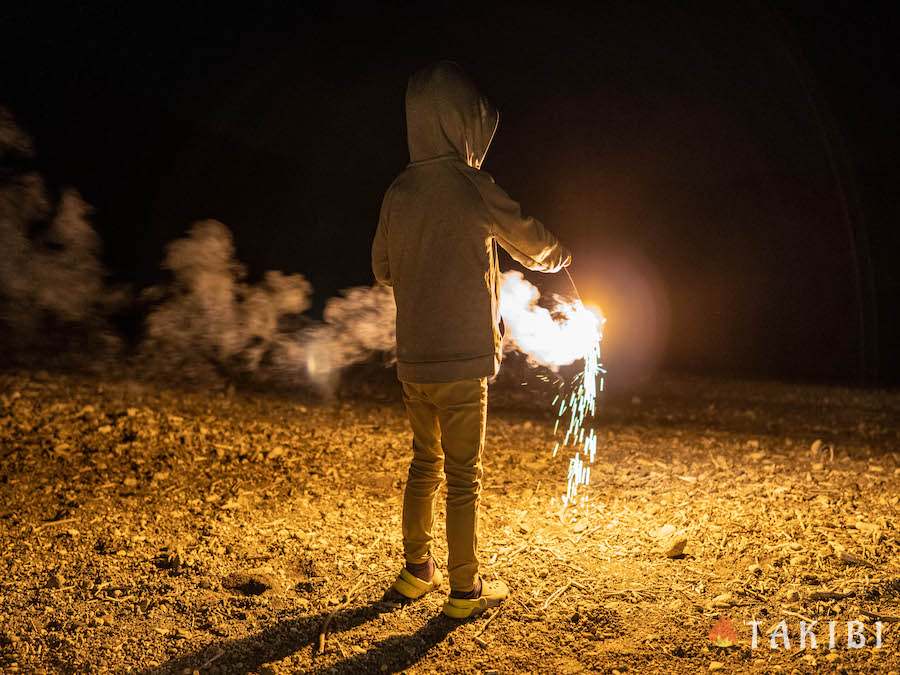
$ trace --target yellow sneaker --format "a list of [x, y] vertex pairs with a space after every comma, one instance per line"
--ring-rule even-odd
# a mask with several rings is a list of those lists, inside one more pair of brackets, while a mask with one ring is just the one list
[[476, 616], [490, 607], [495, 607], [501, 604], [509, 595], [509, 590], [507, 585], [503, 580], [486, 581], [482, 580], [482, 587], [480, 597], [471, 599], [464, 599], [449, 597], [443, 607], [443, 612], [446, 616], [456, 619], [464, 619]]
[[400, 572], [390, 588], [406, 598], [412, 600], [418, 599], [428, 593], [439, 588], [444, 580], [441, 571], [435, 566], [431, 582], [425, 581], [415, 576], [404, 567]]

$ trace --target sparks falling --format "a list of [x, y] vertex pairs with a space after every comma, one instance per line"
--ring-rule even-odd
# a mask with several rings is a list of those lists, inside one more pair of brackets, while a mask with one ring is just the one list
[[[563, 383], [565, 394], [554, 399], [554, 406], [558, 405], [554, 435], [560, 434], [560, 421], [565, 429], [562, 441], [557, 441], [553, 449], [553, 457], [557, 455], [560, 449], [568, 448], [575, 452], [570, 460], [567, 477], [566, 492], [563, 498], [564, 507], [575, 503], [578, 498], [579, 486], [590, 484], [591, 470], [597, 451], [597, 436], [594, 428], [588, 425], [595, 415], [598, 388], [603, 391], [605, 370], [600, 361], [600, 343], [602, 333], [597, 342], [588, 351], [583, 358], [584, 362], [583, 370], [569, 383]], [[598, 324], [601, 329], [603, 321], [602, 316]], [[582, 306], [583, 311], [589, 311]]]
[[530, 361], [556, 370], [561, 366], [583, 361], [583, 368], [571, 381], [561, 383], [561, 392], [552, 402], [558, 416], [554, 428], [554, 436], [563, 435], [555, 444], [552, 453], [554, 457], [562, 450], [572, 451], [563, 502], [566, 507], [578, 501], [579, 487], [589, 485], [591, 468], [597, 454], [597, 435], [590, 423], [596, 412], [597, 392], [603, 390], [605, 370], [601, 363], [600, 346], [605, 319], [599, 311], [585, 306], [580, 299], [572, 301], [555, 296], [552, 310], [539, 305], [540, 292], [518, 272], [513, 271], [503, 274], [500, 298], [500, 311], [508, 330], [506, 338], [511, 346], [527, 355]]

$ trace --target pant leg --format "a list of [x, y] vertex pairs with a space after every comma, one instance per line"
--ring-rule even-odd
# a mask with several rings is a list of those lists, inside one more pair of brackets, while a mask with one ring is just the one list
[[482, 483], [482, 453], [484, 445], [487, 409], [487, 379], [482, 378], [428, 386], [435, 387], [431, 397], [437, 407], [447, 483], [447, 518], [448, 568], [451, 590], [468, 591], [475, 587], [478, 571], [477, 542], [479, 501]]
[[431, 554], [431, 549], [434, 518], [434, 501], [442, 481], [443, 455], [440, 443], [441, 436], [436, 407], [428, 398], [421, 385], [402, 382], [404, 400], [413, 434], [413, 453], [404, 494], [402, 517], [402, 529], [405, 560], [411, 563], [424, 563]]

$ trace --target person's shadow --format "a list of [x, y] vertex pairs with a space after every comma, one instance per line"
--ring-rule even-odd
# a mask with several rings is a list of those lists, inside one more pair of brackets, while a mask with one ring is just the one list
[[[179, 673], [214, 668], [221, 673], [247, 673], [255, 671], [265, 664], [282, 660], [306, 647], [313, 649], [313, 661], [311, 670], [316, 668], [319, 631], [329, 613], [322, 613], [317, 615], [300, 617], [274, 624], [249, 637], [214, 643], [199, 650], [172, 659], [156, 667], [142, 671], [147, 674]], [[373, 645], [365, 652], [347, 656], [327, 667], [329, 672], [342, 673], [375, 672], [397, 672], [409, 668], [423, 658], [428, 651], [462, 623], [437, 614], [412, 634], [391, 636]], [[330, 624], [329, 635], [353, 628], [376, 618], [388, 610], [380, 599], [369, 604], [337, 611]]]

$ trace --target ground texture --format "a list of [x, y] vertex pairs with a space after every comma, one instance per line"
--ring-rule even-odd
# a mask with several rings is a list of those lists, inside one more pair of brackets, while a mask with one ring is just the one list
[[[230, 390], [186, 391], [114, 378], [101, 379], [40, 373], [7, 373], [0, 383], [0, 670], [90, 672], [583, 672], [887, 672], [900, 670], [900, 394], [758, 383], [665, 378], [604, 404], [599, 419], [600, 453], [588, 504], [562, 511], [560, 500], [568, 457], [551, 458], [554, 420], [544, 393], [532, 387], [495, 387], [489, 424], [481, 542], [484, 575], [504, 577], [514, 594], [500, 610], [460, 624], [440, 616], [441, 593], [402, 607], [379, 601], [401, 563], [398, 517], [411, 440], [395, 387], [355, 393], [331, 402]], [[799, 621], [817, 620], [818, 649], [798, 649]], [[870, 645], [848, 650], [846, 620], [862, 620]], [[770, 649], [768, 631], [787, 620], [791, 649]], [[829, 619], [836, 620], [836, 649], [827, 649]], [[759, 620], [761, 636], [754, 650], [748, 620]], [[874, 625], [882, 620], [882, 647], [874, 648]], [[435, 554], [445, 561], [442, 529]], [[718, 623], [719, 647], [708, 635]]]

